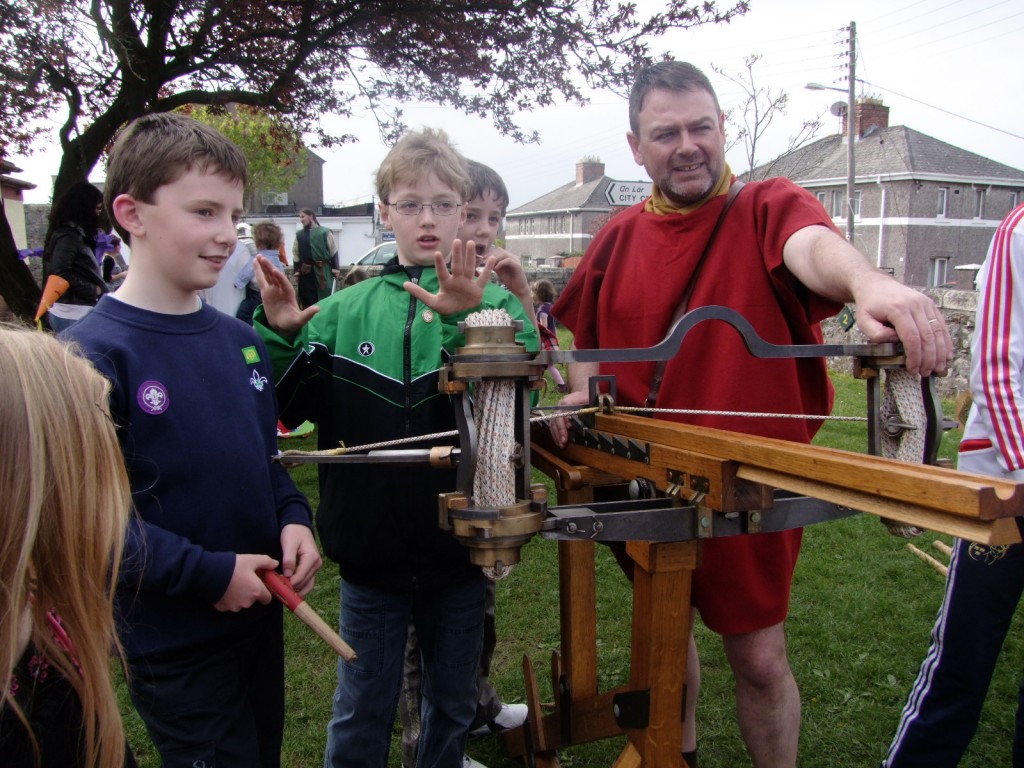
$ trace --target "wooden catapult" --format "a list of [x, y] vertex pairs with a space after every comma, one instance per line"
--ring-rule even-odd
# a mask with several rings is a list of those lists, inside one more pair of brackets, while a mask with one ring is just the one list
[[[924, 437], [924, 462], [934, 462], [941, 433], [941, 414], [930, 379], [920, 382], [922, 422], [909, 425], [905, 416], [883, 413], [882, 378], [904, 366], [899, 344], [774, 346], [760, 339], [741, 316], [723, 307], [704, 307], [683, 315], [663, 342], [649, 349], [526, 352], [515, 343], [515, 327], [466, 327], [467, 344], [448, 364], [441, 385], [455, 399], [460, 447], [422, 452], [417, 460], [458, 468], [458, 489], [439, 499], [439, 523], [471, 548], [473, 562], [499, 572], [518, 561], [521, 547], [535, 534], [559, 541], [561, 645], [550, 660], [554, 710], [543, 712], [531, 660], [523, 659], [529, 717], [523, 726], [503, 734], [507, 751], [533, 768], [556, 768], [559, 748], [624, 734], [628, 740], [614, 768], [680, 768], [691, 586], [704, 539], [785, 530], [866, 511], [896, 524], [928, 529], [991, 545], [1021, 542], [1017, 518], [1024, 514], [1024, 485], [931, 465], [907, 463], [879, 456], [883, 440], [903, 432]], [[615, 380], [598, 376], [590, 382], [590, 408], [570, 417], [570, 443], [563, 448], [556, 447], [543, 424], [531, 429], [530, 399], [549, 363], [667, 359], [676, 352], [687, 331], [704, 321], [726, 321], [742, 335], [750, 354], [760, 357], [849, 356], [867, 387], [869, 455], [830, 449], [623, 414], [615, 406]], [[633, 565], [633, 608], [629, 683], [609, 691], [598, 690], [595, 542], [622, 542]], [[505, 409], [515, 444], [501, 470], [514, 478], [514, 497], [504, 504], [480, 504], [480, 447], [491, 439], [482, 433], [470, 399], [497, 381], [515, 383], [514, 404]], [[553, 479], [559, 503], [549, 506], [546, 487], [530, 484], [531, 465]], [[377, 450], [364, 457], [347, 454], [325, 461], [389, 460]]]

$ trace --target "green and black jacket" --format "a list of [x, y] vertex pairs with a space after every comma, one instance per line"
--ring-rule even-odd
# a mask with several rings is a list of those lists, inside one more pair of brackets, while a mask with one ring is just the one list
[[[439, 286], [434, 268], [405, 268], [392, 261], [380, 276], [357, 284], [320, 301], [320, 310], [290, 343], [266, 327], [262, 308], [256, 312], [255, 325], [272, 357], [282, 420], [290, 426], [306, 421], [316, 422], [320, 449], [359, 445], [455, 429], [453, 401], [437, 389], [444, 358], [466, 342], [456, 326], [470, 312], [440, 316], [405, 291], [402, 284], [412, 278], [434, 294]], [[320, 502], [315, 520], [325, 553], [340, 566], [342, 577], [354, 583], [396, 590], [442, 586], [477, 575], [480, 570], [470, 564], [467, 550], [437, 526], [437, 496], [455, 488], [455, 472], [416, 465], [402, 466], [320, 464]], [[490, 283], [479, 308], [504, 308], [525, 327], [517, 338], [532, 352], [539, 348], [533, 324], [515, 295]], [[406, 448], [456, 444], [457, 437], [400, 446]]]

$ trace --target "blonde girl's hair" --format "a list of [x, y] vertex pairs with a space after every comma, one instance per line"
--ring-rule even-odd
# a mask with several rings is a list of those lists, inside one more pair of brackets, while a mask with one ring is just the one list
[[[73, 686], [83, 707], [83, 764], [105, 768], [120, 768], [125, 758], [125, 737], [110, 671], [110, 653], [122, 654], [113, 619], [113, 596], [131, 503], [129, 483], [108, 405], [109, 384], [74, 348], [44, 333], [0, 324], [0, 441], [0, 554], [0, 709], [12, 708], [27, 730], [29, 726], [11, 691], [11, 675], [19, 656], [19, 625], [27, 606], [31, 619], [31, 643]], [[57, 612], [73, 644], [74, 660], [55, 642], [46, 614]], [[38, 758], [40, 746], [32, 735]]]

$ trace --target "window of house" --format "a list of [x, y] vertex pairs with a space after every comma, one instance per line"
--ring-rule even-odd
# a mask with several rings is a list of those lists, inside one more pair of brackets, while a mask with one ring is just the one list
[[1019, 203], [1019, 192], [1014, 191], [1010, 193], [1010, 204], [1009, 206], [1010, 210], [1014, 209]]
[[936, 257], [931, 259], [929, 272], [928, 287], [938, 287], [946, 284], [948, 271], [948, 257]]
[[855, 218], [859, 218], [861, 216], [862, 194], [862, 190], [856, 190], [854, 194], [853, 201], [853, 213]]
[[819, 203], [827, 210], [827, 193], [824, 191], [819, 191], [816, 193], [816, 197]]
[[974, 218], [977, 219], [983, 218], [984, 214], [984, 210], [986, 191], [985, 189], [975, 189], [975, 195]]
[[948, 209], [949, 187], [941, 187], [938, 189], [936, 217], [941, 218], [947, 218]]
[[831, 206], [829, 210], [831, 217], [836, 218], [845, 217], [844, 195], [843, 191], [837, 190], [833, 190], [831, 193]]

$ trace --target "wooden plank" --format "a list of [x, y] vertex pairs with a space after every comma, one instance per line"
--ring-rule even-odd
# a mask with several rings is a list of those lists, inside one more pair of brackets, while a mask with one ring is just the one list
[[626, 545], [626, 550], [630, 557], [643, 569], [649, 572], [657, 571], [662, 572], [684, 570], [692, 570], [698, 567], [700, 550], [699, 546], [689, 546], [669, 547], [646, 541], [628, 541]]
[[760, 482], [807, 496], [819, 499], [926, 529], [989, 545], [1020, 543], [1021, 539], [1016, 523], [1012, 518], [1002, 518], [994, 520], [973, 519], [950, 514], [910, 503], [880, 498], [871, 494], [755, 467], [744, 467], [739, 470], [740, 475], [756, 482]]
[[571, 697], [574, 702], [597, 694], [597, 620], [595, 608], [596, 602], [595, 545], [590, 541], [558, 541], [559, 563], [561, 647], [564, 669], [571, 687]]
[[630, 741], [626, 745], [614, 764], [613, 768], [641, 768], [642, 764], [642, 757]]
[[786, 441], [632, 416], [599, 414], [594, 418], [597, 429], [640, 440], [672, 446], [688, 451], [823, 482], [899, 501], [913, 501], [916, 505], [968, 518], [993, 519], [1024, 514], [1024, 484], [932, 466], [906, 463], [863, 454], [800, 444]]
[[524, 727], [529, 729], [531, 741], [534, 750], [539, 753], [554, 751], [554, 745], [549, 745], [546, 734], [541, 722], [541, 709], [535, 674], [529, 656], [523, 655], [523, 671], [526, 690], [525, 694], [529, 712], [527, 720]]
[[641, 756], [643, 768], [678, 768], [681, 764], [683, 724], [683, 689], [685, 684], [689, 629], [690, 591], [699, 542], [652, 543], [643, 548], [645, 561], [652, 566], [649, 570], [638, 560], [634, 576], [633, 621], [631, 656], [630, 689], [649, 691], [649, 720], [646, 728], [628, 731], [629, 739]]
[[[574, 744], [581, 744], [623, 734], [623, 730], [618, 726], [613, 713], [613, 700], [615, 695], [628, 689], [624, 687], [573, 702], [570, 714], [572, 740], [568, 743], [562, 742], [560, 717], [558, 713], [548, 713], [541, 718], [537, 728], [543, 728], [545, 743], [551, 748], [557, 748]], [[525, 755], [526, 749], [523, 728], [518, 728], [502, 733], [502, 739], [509, 757], [520, 757]]]

